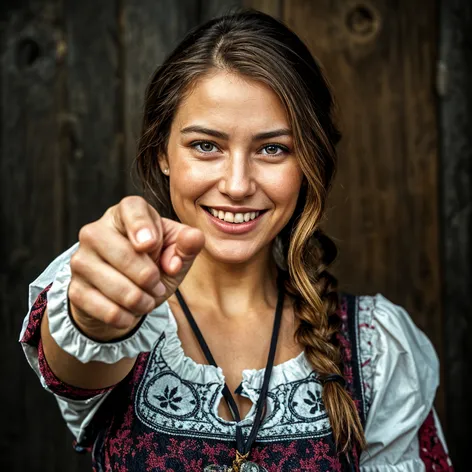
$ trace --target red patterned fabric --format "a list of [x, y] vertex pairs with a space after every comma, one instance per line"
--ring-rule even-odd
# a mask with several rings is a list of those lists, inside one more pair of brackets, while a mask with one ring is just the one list
[[[201, 471], [208, 464], [230, 464], [235, 452], [235, 443], [194, 437], [166, 435], [152, 430], [137, 418], [135, 409], [136, 389], [143, 380], [150, 354], [144, 352], [138, 358], [133, 370], [109, 395], [89, 425], [80, 445], [76, 445], [76, 450], [87, 450], [92, 452], [95, 471], [110, 471], [129, 472], [133, 471], [168, 472]], [[288, 438], [284, 441], [276, 441], [269, 443], [256, 443], [251, 453], [251, 459], [271, 472], [289, 470], [293, 472], [310, 471], [327, 472], [358, 471], [359, 451], [352, 450], [351, 464], [347, 464], [342, 456], [338, 455], [331, 434], [324, 437], [299, 439]], [[49, 389], [57, 395], [72, 399], [83, 400], [108, 391], [109, 389], [93, 390], [79, 389], [63, 383], [52, 372], [45, 358], [40, 337], [40, 327], [47, 303], [48, 286], [41, 292], [32, 308], [27, 328], [22, 342], [38, 348], [39, 369]], [[362, 410], [361, 399], [355, 385], [358, 374], [355, 368], [356, 348], [347, 325], [351, 317], [355, 317], [344, 298], [338, 311], [342, 326], [337, 338], [342, 350], [347, 387], [360, 411]], [[427, 471], [454, 471], [438, 435], [432, 412], [421, 428], [419, 434], [421, 458], [425, 464]]]
[[448, 455], [438, 435], [438, 432], [435, 424], [433, 411], [431, 411], [419, 431], [419, 436], [420, 458], [424, 462], [427, 472], [453, 472], [454, 470], [452, 466]]
[[44, 354], [41, 338], [41, 322], [47, 306], [47, 294], [52, 284], [49, 284], [38, 296], [31, 310], [28, 324], [24, 335], [21, 342], [37, 347], [38, 351], [38, 362], [40, 372], [44, 379], [47, 386], [53, 393], [62, 397], [77, 400], [84, 400], [106, 392], [113, 388], [113, 386], [102, 389], [85, 389], [68, 385], [57, 378], [51, 369]]
[[23, 337], [20, 342], [28, 344], [37, 347], [41, 336], [40, 328], [42, 319], [47, 306], [47, 293], [50, 289], [53, 283], [51, 283], [39, 294], [36, 300], [31, 309], [28, 324], [25, 331]]
[[[235, 442], [201, 438], [190, 434], [170, 435], [155, 431], [146, 425], [136, 416], [137, 387], [145, 380], [148, 363], [152, 353], [144, 353], [139, 356], [133, 370], [125, 381], [118, 385], [107, 399], [100, 412], [100, 421], [95, 419], [87, 436], [89, 441], [96, 437], [93, 453], [94, 471], [106, 470], [124, 472], [136, 471], [163, 472], [200, 472], [209, 464], [230, 464], [235, 454]], [[272, 442], [255, 442], [250, 459], [270, 472], [286, 471], [299, 472], [305, 471], [324, 472], [358, 471], [358, 451], [352, 451], [351, 464], [347, 464], [345, 457], [338, 454], [331, 434], [322, 437], [276, 440]], [[350, 383], [354, 374], [350, 364], [352, 359], [352, 348], [348, 333], [343, 328], [339, 336], [345, 360], [344, 367], [349, 389], [355, 399], [356, 395]], [[343, 303], [339, 315], [345, 321], [347, 317], [347, 305]], [[87, 447], [90, 443], [86, 440], [83, 445]]]
[[40, 339], [38, 346], [38, 359], [40, 371], [49, 389], [55, 394], [66, 398], [80, 400], [88, 399], [97, 395], [105, 393], [113, 388], [113, 386], [101, 389], [85, 389], [69, 385], [63, 382], [55, 376], [48, 363], [44, 354], [42, 343]]

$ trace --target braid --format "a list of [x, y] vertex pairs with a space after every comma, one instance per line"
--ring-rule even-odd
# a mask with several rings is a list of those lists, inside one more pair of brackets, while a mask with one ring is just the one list
[[[338, 317], [335, 315], [338, 307], [337, 279], [326, 270], [337, 257], [337, 249], [335, 243], [320, 229], [313, 230], [313, 221], [318, 221], [308, 212], [303, 212], [294, 230], [290, 231], [290, 226], [280, 234], [282, 248], [289, 274], [285, 282], [285, 288], [295, 299], [294, 309], [300, 324], [296, 333], [296, 339], [304, 348], [308, 360], [322, 379], [331, 374], [341, 374], [341, 356], [339, 347], [335, 342], [335, 335], [339, 329]], [[358, 412], [352, 398], [344, 387], [337, 382], [328, 382], [323, 385], [322, 397], [331, 425], [338, 450], [345, 453], [357, 443], [361, 449], [365, 448], [365, 438]]]
[[[336, 146], [341, 136], [333, 119], [335, 108], [329, 85], [319, 65], [306, 46], [295, 33], [281, 23], [265, 14], [249, 11], [220, 18], [206, 23], [190, 33], [158, 69], [152, 79], [147, 90], [143, 126], [136, 163], [146, 194], [153, 199], [160, 214], [178, 220], [172, 205], [168, 178], [162, 175], [156, 161], [166, 155], [171, 126], [178, 106], [198, 80], [216, 67], [238, 73], [266, 84], [277, 94], [287, 113], [293, 135], [295, 153], [304, 177], [304, 186], [300, 193], [297, 208], [290, 221], [277, 237], [274, 249], [282, 248], [281, 267], [288, 270], [287, 291], [293, 295], [299, 324], [296, 336], [305, 349], [307, 357], [322, 379], [331, 374], [340, 374], [340, 354], [333, 338], [338, 328], [333, 321], [338, 302], [336, 291], [337, 280], [326, 271], [336, 256], [336, 246], [316, 227], [322, 216], [324, 205], [336, 171], [337, 161]], [[345, 451], [355, 443], [364, 446], [365, 441], [357, 410], [346, 390], [337, 382], [327, 382], [323, 388], [323, 400], [330, 419], [338, 449]]]

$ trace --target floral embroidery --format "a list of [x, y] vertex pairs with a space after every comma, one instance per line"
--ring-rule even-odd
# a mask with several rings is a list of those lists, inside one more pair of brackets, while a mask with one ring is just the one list
[[182, 402], [182, 397], [176, 396], [178, 389], [178, 387], [174, 387], [171, 391], [168, 386], [166, 386], [163, 395], [154, 395], [160, 402], [160, 408], [170, 408], [175, 411], [177, 411], [181, 408], [177, 404]]
[[[308, 411], [312, 414], [317, 413], [315, 412], [321, 411], [322, 400], [321, 399], [321, 393], [317, 390], [314, 395], [311, 391], [307, 391], [307, 394], [309, 398], [304, 398], [303, 401], [312, 408]], [[296, 402], [294, 402], [294, 406], [298, 406]]]
[[[163, 334], [150, 355], [144, 375], [140, 381], [134, 398], [137, 418], [152, 430], [161, 434], [230, 442], [234, 441], [236, 430], [234, 423], [221, 421], [217, 414], [217, 406], [223, 385], [218, 379], [210, 378], [204, 383], [192, 382], [182, 377], [172, 368], [167, 359], [168, 342], [167, 335]], [[321, 398], [322, 387], [316, 373], [309, 370], [307, 377], [274, 386], [268, 393], [268, 413], [259, 431], [258, 438], [259, 442], [269, 442], [307, 438], [319, 438], [331, 435], [329, 420]], [[250, 433], [251, 423], [246, 422], [242, 427], [244, 435]], [[258, 389], [250, 391], [256, 399], [259, 394]]]
[[[193, 404], [195, 408], [213, 397], [214, 390], [207, 389], [206, 394], [202, 396], [197, 384], [184, 381], [168, 369], [157, 346], [153, 352], [139, 355], [134, 367], [126, 379], [116, 386], [95, 415], [93, 421], [87, 428], [87, 439], [83, 446], [91, 446], [94, 439], [93, 466], [95, 471], [109, 471], [128, 472], [134, 470], [154, 472], [199, 472], [209, 464], [230, 464], [235, 453], [234, 437], [211, 439], [187, 435], [185, 429], [178, 435], [156, 431], [140, 418], [136, 411], [140, 385], [150, 385], [151, 381], [163, 381], [158, 389], [147, 389], [147, 399], [151, 399], [156, 408], [168, 412], [167, 424], [171, 425], [173, 421], [193, 417], [193, 410], [184, 406]], [[344, 470], [336, 451], [322, 400], [319, 382], [314, 372], [306, 378], [280, 386], [280, 391], [273, 391], [269, 399], [272, 411], [263, 424], [269, 425], [266, 436], [263, 440], [257, 440], [251, 453], [251, 460], [265, 468], [269, 472], [278, 472], [288, 470], [293, 472], [312, 471], [324, 472]], [[38, 297], [37, 304], [30, 317], [30, 324], [24, 338], [31, 345], [38, 341], [40, 321], [47, 303], [46, 290]], [[291, 424], [314, 424], [315, 430], [311, 426], [301, 435], [297, 436], [296, 431], [288, 431], [285, 437], [271, 436], [271, 429], [282, 424], [284, 428]], [[352, 376], [351, 361], [351, 347], [347, 333], [340, 336], [345, 361], [344, 372], [349, 384]], [[158, 353], [155, 376], [148, 376], [148, 368], [157, 349]], [[211, 423], [212, 428], [224, 423]]]

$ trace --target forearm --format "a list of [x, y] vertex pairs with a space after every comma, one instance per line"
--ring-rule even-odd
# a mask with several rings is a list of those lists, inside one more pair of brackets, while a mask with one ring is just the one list
[[115, 385], [125, 378], [134, 366], [136, 358], [124, 358], [113, 364], [107, 364], [102, 362], [92, 361], [84, 364], [60, 348], [53, 338], [50, 333], [48, 322], [47, 308], [41, 323], [41, 338], [45, 357], [50, 368], [57, 378], [63, 382], [72, 386], [87, 389], [100, 389]]

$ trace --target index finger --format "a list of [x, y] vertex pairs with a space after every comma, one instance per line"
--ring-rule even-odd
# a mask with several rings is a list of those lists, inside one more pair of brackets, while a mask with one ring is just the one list
[[137, 252], [152, 252], [159, 253], [162, 247], [162, 236], [163, 232], [161, 218], [157, 211], [148, 204], [142, 197], [136, 196], [130, 196], [125, 198], [119, 203], [115, 216], [115, 223], [119, 231], [126, 235]]

